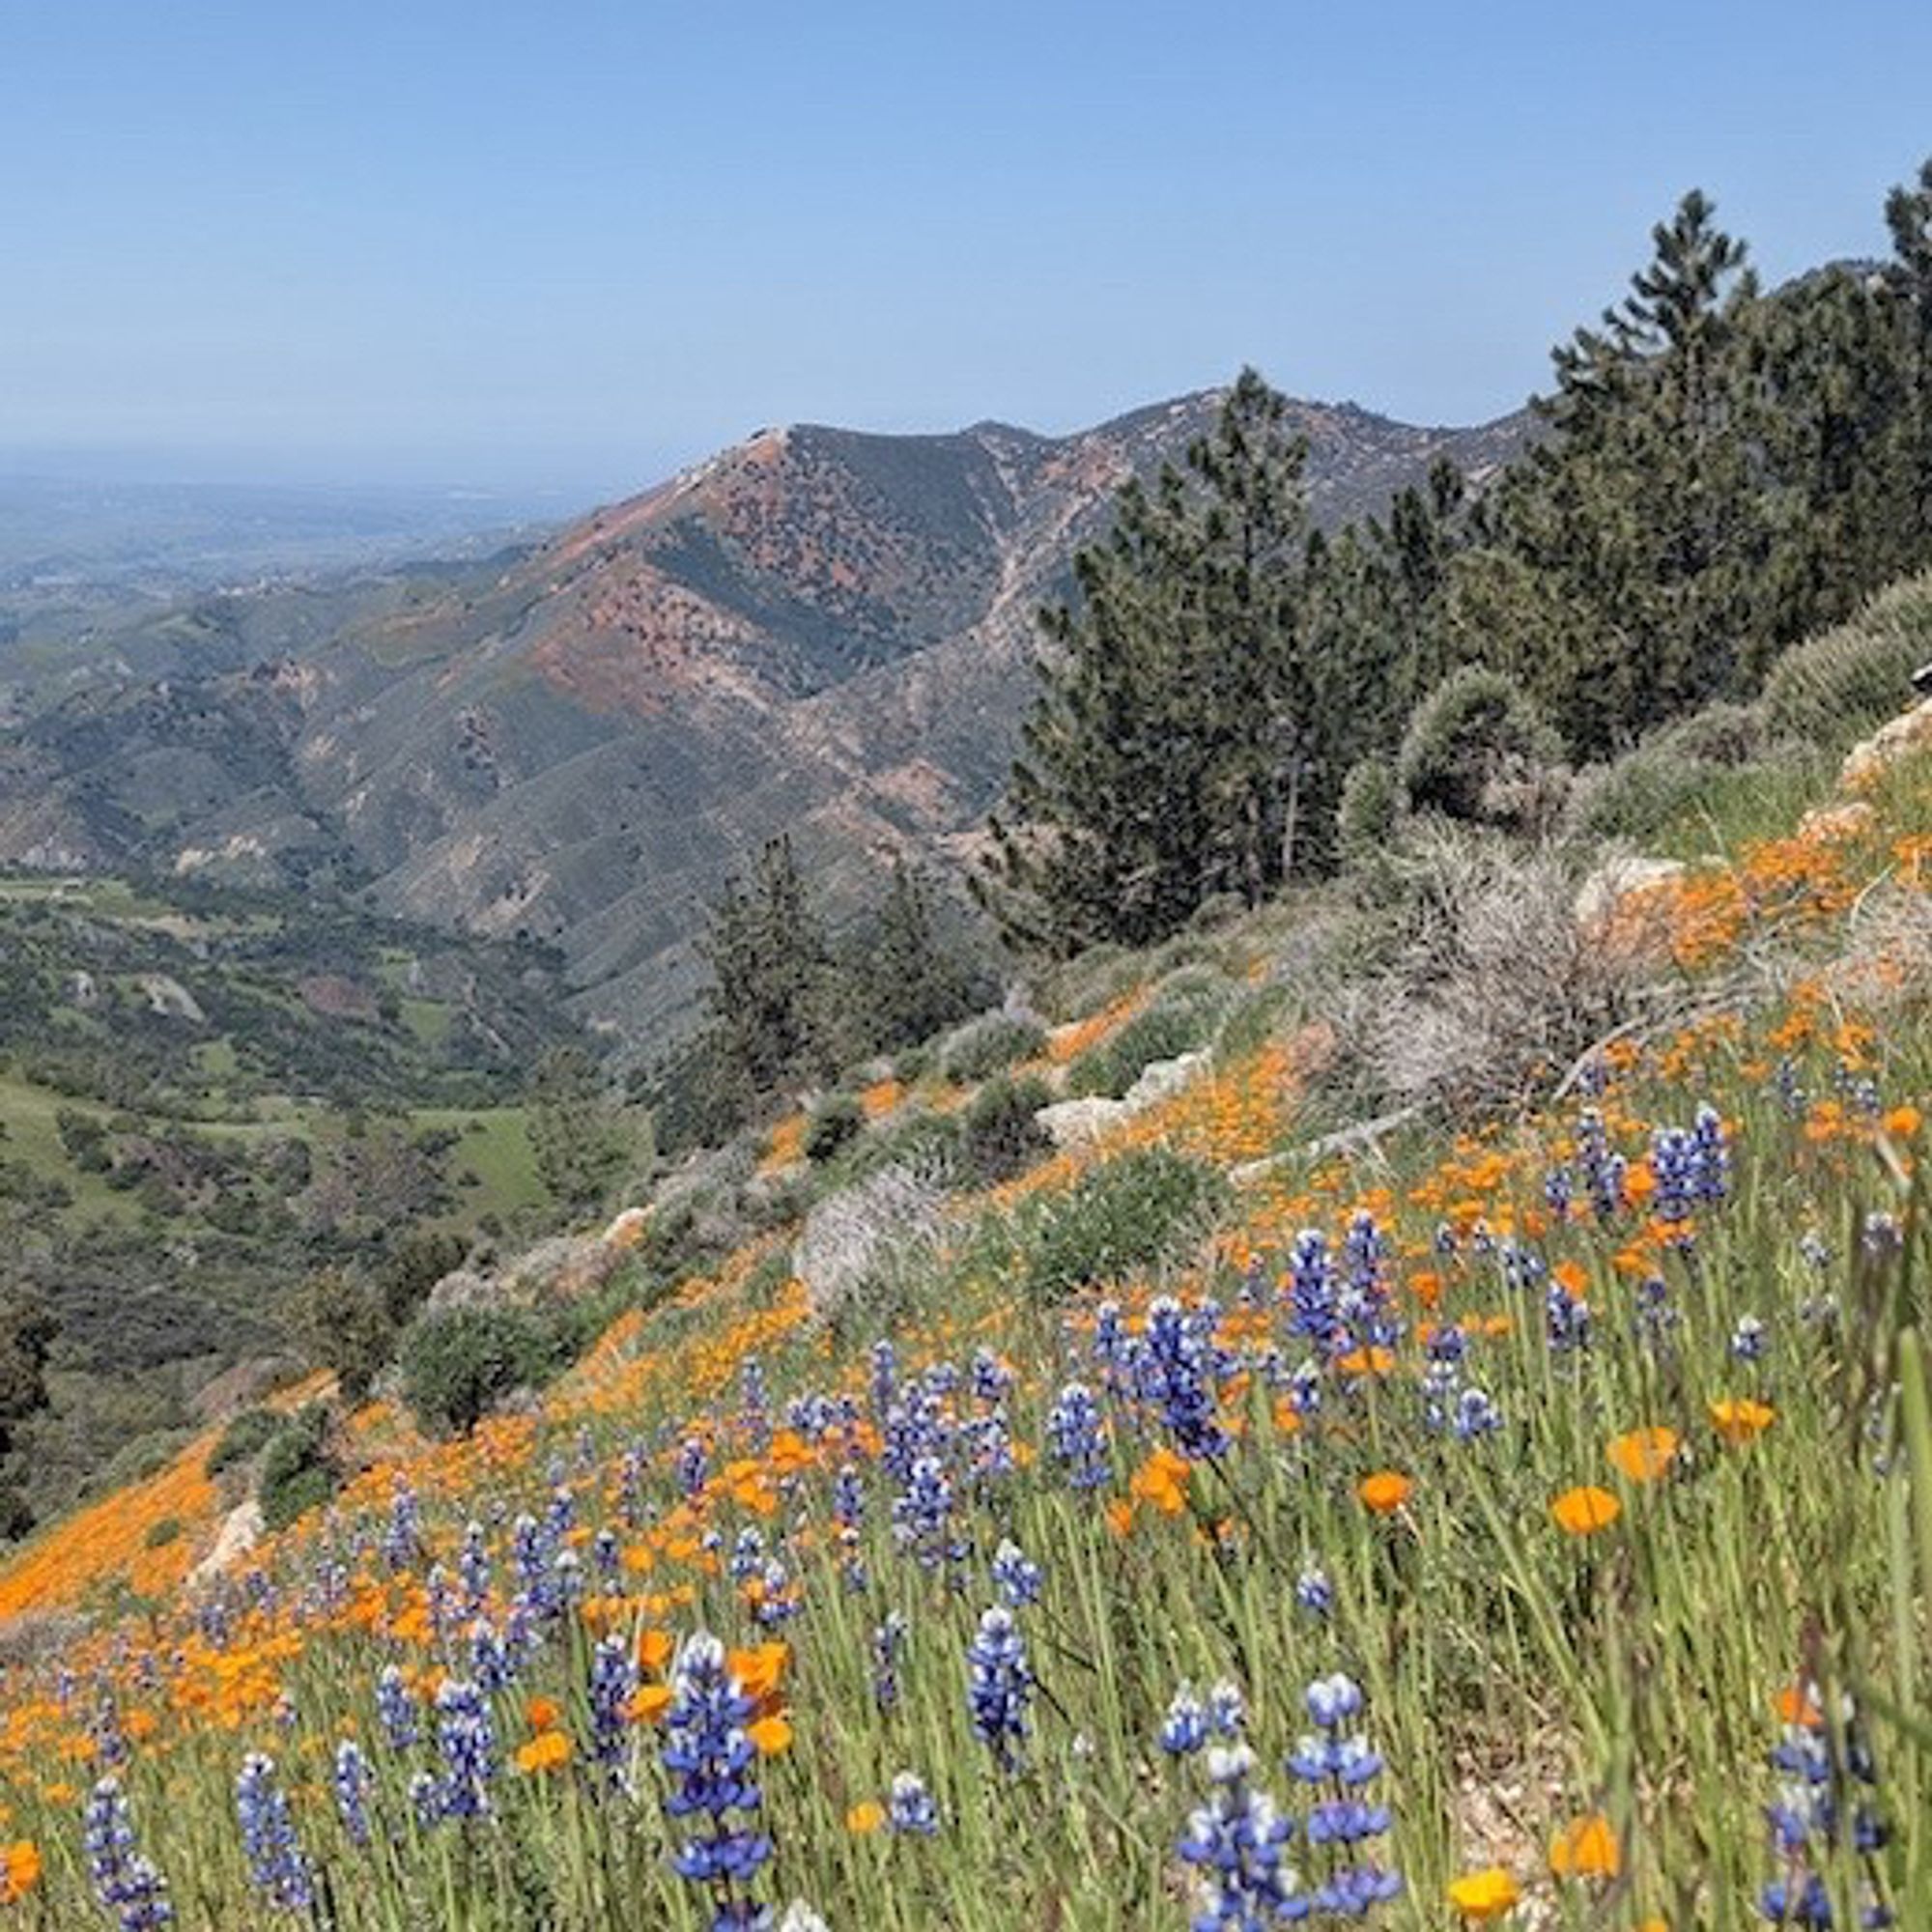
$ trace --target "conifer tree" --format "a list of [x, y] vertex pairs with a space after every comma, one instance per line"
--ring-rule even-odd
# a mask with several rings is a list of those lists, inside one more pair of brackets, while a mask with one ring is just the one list
[[781, 836], [762, 847], [750, 881], [731, 879], [713, 910], [704, 949], [714, 978], [707, 994], [711, 1037], [719, 1073], [747, 1107], [790, 1083], [810, 1079], [821, 1069], [826, 1035], [824, 998], [829, 956], [821, 925], [788, 837]]
[[949, 948], [937, 923], [931, 886], [922, 870], [902, 857], [895, 862], [884, 898], [859, 937], [848, 977], [854, 1019], [865, 1035], [860, 1051], [892, 1050], [921, 1041], [967, 1015], [973, 1005], [973, 975]]
[[1284, 400], [1251, 369], [1230, 389], [1213, 431], [1189, 448], [1183, 470], [1168, 467], [1149, 485], [1133, 479], [1118, 495], [1110, 536], [1076, 554], [1077, 602], [1045, 611], [1040, 694], [1023, 733], [1007, 798], [992, 823], [993, 851], [977, 887], [1011, 940], [1065, 951], [1103, 938], [1143, 945], [1176, 929], [1207, 896], [1231, 891], [1253, 902], [1278, 883], [1289, 864], [1303, 793], [1322, 769], [1325, 710], [1334, 697], [1311, 650], [1302, 441], [1286, 429]]

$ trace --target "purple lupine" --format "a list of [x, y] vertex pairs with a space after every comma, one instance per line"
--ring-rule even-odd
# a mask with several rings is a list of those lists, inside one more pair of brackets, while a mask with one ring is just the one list
[[121, 1932], [155, 1932], [172, 1922], [174, 1916], [165, 1877], [138, 1848], [128, 1802], [118, 1777], [108, 1776], [94, 1785], [83, 1819], [83, 1844], [93, 1889], [102, 1908], [116, 1916]]
[[692, 1820], [692, 1833], [674, 1850], [671, 1863], [680, 1876], [709, 1892], [712, 1908], [711, 1932], [734, 1932], [765, 1923], [769, 1914], [751, 1896], [751, 1886], [773, 1852], [770, 1838], [753, 1827], [763, 1799], [753, 1776], [756, 1753], [745, 1730], [756, 1707], [727, 1671], [724, 1645], [708, 1633], [699, 1632], [685, 1640], [670, 1677], [674, 1698], [667, 1715], [662, 1761], [672, 1781], [665, 1805], [672, 1821]]
[[497, 1739], [488, 1700], [481, 1687], [474, 1682], [453, 1678], [445, 1680], [437, 1692], [438, 1745], [443, 1763], [441, 1810], [454, 1818], [485, 1817], [491, 1811], [490, 1786], [497, 1775]]
[[894, 1833], [930, 1837], [938, 1834], [940, 1824], [936, 1804], [923, 1779], [913, 1771], [901, 1771], [894, 1776], [888, 1793], [888, 1822]]
[[1020, 1750], [1028, 1734], [1033, 1679], [1023, 1639], [1010, 1610], [1000, 1605], [983, 1611], [977, 1633], [967, 1651], [969, 1715], [975, 1734], [989, 1748], [1002, 1771], [1017, 1770]]
[[1105, 1486], [1110, 1476], [1100, 1410], [1092, 1391], [1083, 1381], [1069, 1381], [1060, 1390], [1047, 1418], [1047, 1432], [1055, 1459], [1063, 1465], [1068, 1486], [1078, 1491]]
[[334, 1760], [332, 1783], [339, 1817], [346, 1834], [356, 1846], [368, 1846], [371, 1835], [367, 1807], [374, 1781], [373, 1773], [365, 1755], [354, 1741], [346, 1739], [338, 1743]]
[[588, 1690], [590, 1723], [590, 1756], [613, 1788], [624, 1785], [628, 1739], [626, 1706], [639, 1687], [639, 1671], [632, 1646], [621, 1633], [614, 1633], [600, 1640], [592, 1654]]
[[315, 1902], [313, 1871], [298, 1841], [286, 1798], [277, 1780], [275, 1761], [256, 1751], [245, 1757], [236, 1781], [237, 1815], [251, 1883], [265, 1894], [272, 1910], [307, 1913]]
[[387, 1746], [394, 1750], [404, 1750], [414, 1745], [419, 1737], [418, 1708], [408, 1689], [399, 1666], [388, 1664], [384, 1667], [377, 1678], [376, 1698], [378, 1715]]

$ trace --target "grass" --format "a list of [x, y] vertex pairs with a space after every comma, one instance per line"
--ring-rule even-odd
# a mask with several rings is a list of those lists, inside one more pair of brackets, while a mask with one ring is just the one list
[[[696, 1929], [750, 1901], [883, 1932], [1182, 1927], [1199, 1912], [1195, 1816], [1263, 1788], [1302, 1823], [1289, 1850], [1304, 1900], [1364, 1865], [1401, 1880], [1365, 1920], [1400, 1932], [1485, 1921], [1589, 1932], [1752, 1925], [1767, 1884], [1818, 1885], [1841, 1926], [1880, 1903], [1906, 1928], [1932, 1924], [1932, 1407], [1922, 1183], [1932, 1025], [1923, 980], [1836, 966], [1871, 880], [1910, 893], [1932, 847], [1932, 773], [1886, 791], [1877, 827], [1845, 845], [1779, 847], [1683, 889], [1685, 974], [1723, 974], [1741, 947], [1784, 949], [1783, 994], [1605, 1054], [1586, 1092], [1527, 1120], [1409, 1133], [1358, 1160], [1285, 1160], [1235, 1190], [1210, 1243], [1078, 1267], [1060, 1300], [1015, 1293], [1035, 1247], [1098, 1197], [1106, 1229], [1157, 1221], [1159, 1188], [1113, 1198], [1135, 1143], [1058, 1158], [959, 1210], [964, 1231], [998, 1215], [1015, 1250], [939, 1258], [924, 1299], [889, 1336], [827, 1337], [760, 1242], [653, 1311], [630, 1311], [542, 1403], [452, 1441], [422, 1440], [381, 1406], [343, 1425], [342, 1463], [366, 1472], [260, 1553], [262, 1582], [231, 1582], [209, 1619], [154, 1601], [211, 1505], [170, 1470], [101, 1517], [150, 1608], [72, 1640], [55, 1665], [14, 1680], [0, 1737], [10, 1829], [41, 1847], [45, 1872], [17, 1912], [40, 1928], [94, 1923], [78, 1828], [101, 1736], [126, 1739], [133, 1832], [170, 1879], [179, 1922], [224, 1931], [275, 1921], [245, 1861], [232, 1792], [244, 1750], [267, 1750], [332, 1923], [347, 1932]], [[670, 1805], [697, 1629], [728, 1643], [759, 1807], [730, 1816], [772, 1841], [732, 1885], [694, 1886], [666, 1856], [701, 1828]], [[1216, 1069], [1137, 1132], [1225, 1171], [1295, 1135], [1272, 1041]], [[493, 1634], [528, 1630], [512, 1681], [488, 1692], [487, 1811], [425, 1821], [411, 1785], [464, 1794], [438, 1737], [482, 1742], [463, 1714], [479, 1613]], [[1869, 1854], [1819, 1826], [1794, 1854], [1767, 1834], [1781, 1748], [1889, 1831]], [[1039, 1569], [1037, 1595], [1012, 1612], [1028, 1668], [1010, 1683], [1018, 1733], [986, 1735], [991, 1694], [968, 1702], [970, 1655], [991, 1669], [1006, 1541]], [[1178, 1691], [1236, 1685], [1252, 1771], [1162, 1744]], [[1383, 1763], [1346, 1788], [1321, 1761], [1324, 1695]], [[332, 1794], [345, 1737], [368, 1764], [371, 1843], [356, 1844]], [[933, 1836], [891, 1826], [894, 1780], [911, 1773], [933, 1800]], [[389, 1742], [374, 1689], [389, 1665], [419, 1737]], [[1069, 1462], [1069, 1378], [1091, 1391], [1099, 1435]], [[36, 1546], [42, 1603], [65, 1600], [60, 1544]], [[905, 1643], [883, 1661], [877, 1632], [896, 1615]], [[144, 1539], [169, 1515], [185, 1533], [156, 1549]], [[1680, 1143], [1706, 1103], [1720, 1125]]]

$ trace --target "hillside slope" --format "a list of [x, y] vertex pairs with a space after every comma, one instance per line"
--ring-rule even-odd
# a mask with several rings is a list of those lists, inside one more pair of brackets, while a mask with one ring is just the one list
[[[1206, 391], [1060, 439], [989, 423], [949, 436], [874, 436], [810, 426], [763, 432], [660, 487], [493, 563], [420, 570], [336, 588], [212, 601], [110, 639], [128, 674], [13, 700], [26, 714], [0, 752], [0, 863], [74, 868], [145, 867], [258, 884], [316, 877], [366, 882], [383, 909], [495, 934], [554, 941], [568, 953], [581, 1013], [642, 1039], [678, 1016], [699, 977], [691, 943], [727, 870], [777, 831], [792, 832], [836, 911], [852, 905], [892, 854], [910, 849], [944, 859], [995, 797], [1029, 694], [1036, 606], [1063, 585], [1072, 547], [1098, 534], [1119, 483], [1179, 454], [1208, 423], [1219, 395]], [[1507, 458], [1524, 433], [1520, 417], [1473, 431], [1411, 429], [1349, 406], [1298, 405], [1292, 414], [1310, 441], [1310, 505], [1324, 526], [1374, 510], [1442, 457], [1480, 479]]]
[[[1932, 1922], [1931, 1742], [1918, 1719], [1932, 1580], [1932, 1406], [1920, 1180], [1932, 1075], [1932, 708], [1843, 797], [1618, 898], [1600, 942], [1648, 964], [1650, 1020], [1589, 1052], [1525, 1117], [1306, 1141], [1328, 1018], [1295, 1005], [1312, 902], [1286, 904], [1164, 962], [1115, 959], [1019, 1071], [1105, 1091], [1150, 1048], [1151, 1015], [1217, 986], [1212, 1050], [1130, 1119], [995, 1183], [874, 1218], [900, 1265], [830, 1274], [768, 1234], [615, 1324], [545, 1397], [454, 1440], [424, 1439], [387, 1404], [345, 1425], [346, 1492], [191, 1599], [174, 1596], [238, 1491], [202, 1480], [209, 1446], [0, 1567], [0, 1608], [48, 1610], [136, 1589], [129, 1615], [55, 1628], [0, 1720], [0, 1779], [42, 1878], [29, 1902], [50, 1925], [85, 1917], [79, 1786], [103, 1766], [120, 1780], [92, 1805], [155, 1858], [194, 1924], [251, 1926], [262, 1909], [232, 1812], [244, 1751], [289, 1883], [324, 1887], [341, 1927], [388, 1927], [430, 1895], [451, 1932], [748, 1924], [801, 1899], [833, 1925], [993, 1932], [1019, 1925], [1177, 1928], [1214, 1907], [1216, 1879], [1274, 1922], [1645, 1926]], [[862, 1191], [870, 1156], [903, 1164], [968, 1097], [936, 1074], [867, 1095], [871, 1124], [837, 1172]], [[1247, 1858], [1242, 1820], [1295, 1817], [1292, 1861]], [[694, 1828], [692, 1756], [731, 1766], [731, 1794]], [[667, 1854], [708, 1829], [732, 1859], [696, 1884]], [[766, 1152], [774, 1176], [795, 1167], [800, 1122], [783, 1123]]]

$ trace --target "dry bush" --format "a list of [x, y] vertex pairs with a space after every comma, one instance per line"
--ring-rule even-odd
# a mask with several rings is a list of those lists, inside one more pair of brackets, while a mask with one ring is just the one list
[[932, 1262], [939, 1244], [946, 1190], [943, 1176], [923, 1165], [896, 1164], [882, 1169], [816, 1205], [807, 1217], [794, 1247], [793, 1272], [805, 1286], [813, 1317], [828, 1321], [871, 1318], [904, 1302], [916, 1275]]
[[1553, 852], [1517, 853], [1498, 840], [1439, 831], [1422, 837], [1400, 863], [1402, 897], [1382, 966], [1340, 994], [1337, 1062], [1369, 1106], [1427, 1106], [1478, 1115], [1518, 1107], [1544, 1090], [1590, 1046], [1638, 1013], [1644, 1005], [1644, 964], [1629, 952], [1600, 944], [1577, 918], [1577, 873]]

